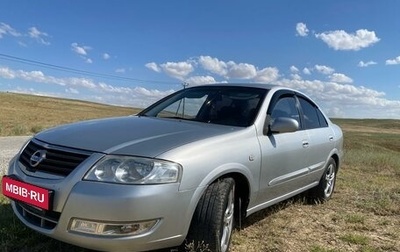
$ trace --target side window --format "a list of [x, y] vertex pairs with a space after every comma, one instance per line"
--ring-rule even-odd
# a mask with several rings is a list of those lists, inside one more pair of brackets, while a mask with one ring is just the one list
[[317, 112], [321, 128], [322, 127], [328, 127], [328, 124], [326, 119], [320, 110], [317, 107], [316, 111], [317, 109]]
[[299, 98], [300, 104], [303, 112], [304, 118], [304, 125], [306, 129], [308, 129], [319, 128], [320, 126], [319, 117], [317, 113], [317, 111], [318, 109], [312, 104], [308, 101], [300, 97]]
[[294, 97], [281, 97], [276, 103], [271, 113], [271, 118], [274, 119], [278, 117], [288, 117], [297, 120], [300, 124], [299, 118], [299, 114], [296, 105], [296, 101]]

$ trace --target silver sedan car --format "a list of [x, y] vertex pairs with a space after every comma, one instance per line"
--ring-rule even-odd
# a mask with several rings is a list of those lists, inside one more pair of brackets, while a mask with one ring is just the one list
[[2, 181], [3, 194], [12, 199], [12, 207], [16, 215], [26, 226], [50, 237], [86, 248], [105, 251], [145, 251], [173, 247], [183, 251], [188, 244], [205, 243], [211, 251], [228, 251], [233, 229], [246, 217], [258, 211], [303, 192], [314, 202], [323, 202], [331, 198], [343, 153], [343, 137], [341, 129], [327, 118], [316, 104], [304, 94], [293, 89], [263, 84], [213, 84], [192, 87], [180, 90], [157, 102], [136, 115], [87, 121], [65, 125], [46, 130], [34, 136], [21, 150], [11, 162], [7, 174]]

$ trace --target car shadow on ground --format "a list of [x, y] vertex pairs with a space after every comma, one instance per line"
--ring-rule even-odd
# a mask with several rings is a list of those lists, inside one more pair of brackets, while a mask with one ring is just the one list
[[295, 204], [312, 205], [316, 204], [314, 202], [310, 202], [307, 197], [307, 192], [300, 194], [288, 199], [271, 206], [252, 214], [246, 218], [242, 221], [241, 227], [236, 228], [240, 233], [240, 229], [243, 229], [256, 224], [257, 223], [263, 220], [268, 217], [273, 215]]

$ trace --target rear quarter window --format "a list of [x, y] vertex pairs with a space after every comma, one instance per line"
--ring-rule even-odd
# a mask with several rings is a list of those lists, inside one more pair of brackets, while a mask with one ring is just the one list
[[301, 97], [299, 97], [300, 106], [301, 106], [303, 113], [304, 125], [306, 129], [312, 129], [317, 128], [324, 127], [328, 126], [326, 120], [321, 112], [315, 105], [311, 103], [307, 100]]
[[318, 108], [316, 108], [317, 112], [320, 125], [320, 127], [328, 127], [328, 123], [325, 117], [322, 113]]

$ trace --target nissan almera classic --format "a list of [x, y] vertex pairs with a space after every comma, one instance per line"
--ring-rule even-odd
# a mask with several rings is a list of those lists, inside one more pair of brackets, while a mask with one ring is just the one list
[[330, 121], [313, 101], [304, 94], [289, 88], [260, 84], [211, 84], [182, 89], [157, 102], [134, 116], [93, 120], [69, 124], [46, 130], [36, 135], [27, 143], [10, 163], [7, 175], [2, 180], [2, 193], [12, 199], [12, 208], [17, 217], [27, 226], [36, 231], [59, 240], [89, 249], [109, 251], [145, 251], [163, 248], [177, 247], [184, 250], [186, 244], [203, 242], [212, 251], [228, 251], [233, 230], [246, 216], [303, 192], [313, 201], [323, 202], [331, 198], [343, 153], [343, 137], [341, 129]]

